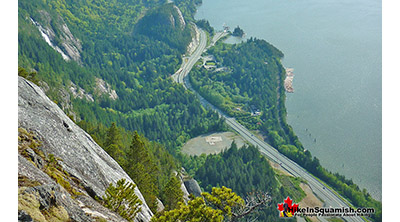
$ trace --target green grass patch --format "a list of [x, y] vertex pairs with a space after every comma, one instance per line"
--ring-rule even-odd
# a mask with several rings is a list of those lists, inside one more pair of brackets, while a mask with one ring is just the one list
[[304, 180], [298, 177], [287, 176], [282, 174], [277, 174], [277, 178], [278, 180], [290, 197], [292, 199], [296, 202], [300, 202], [306, 195], [304, 191], [301, 189], [300, 184], [301, 183], [305, 183]]

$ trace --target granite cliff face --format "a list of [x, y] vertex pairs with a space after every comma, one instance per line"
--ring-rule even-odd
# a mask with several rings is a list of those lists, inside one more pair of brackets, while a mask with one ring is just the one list
[[82, 44], [80, 40], [74, 37], [64, 20], [59, 16], [54, 18], [47, 12], [43, 10], [38, 10], [40, 22], [36, 21], [32, 18], [29, 20], [36, 26], [46, 43], [59, 53], [61, 54], [64, 60], [68, 61], [72, 60], [80, 64], [81, 64], [81, 57], [80, 53], [82, 50]]
[[[19, 179], [19, 200], [29, 206], [30, 202], [34, 203], [38, 202], [39, 209], [58, 209], [57, 213], [68, 217], [74, 221], [95, 221], [101, 218], [111, 221], [125, 221], [122, 218], [100, 205], [94, 198], [103, 196], [106, 189], [110, 183], [115, 183], [124, 177], [128, 182], [133, 182], [118, 164], [84, 131], [80, 128], [54, 103], [49, 99], [39, 87], [19, 76], [18, 83], [18, 117], [19, 137], [19, 148], [30, 141], [28, 148], [19, 153], [18, 173]], [[137, 186], [135, 192], [142, 202], [141, 210], [134, 221], [150, 221], [152, 214]], [[53, 162], [61, 175], [50, 177], [43, 166]], [[25, 210], [19, 209], [19, 218], [26, 218], [33, 217]], [[35, 146], [32, 141], [40, 141]], [[64, 178], [56, 181], [59, 177]]]

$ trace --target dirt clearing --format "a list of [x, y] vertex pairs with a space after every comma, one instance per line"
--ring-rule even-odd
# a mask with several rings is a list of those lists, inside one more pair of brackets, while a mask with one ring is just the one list
[[188, 141], [182, 148], [182, 152], [191, 155], [201, 155], [202, 153], [209, 154], [213, 154], [221, 152], [222, 150], [231, 146], [232, 141], [235, 141], [238, 147], [238, 148], [242, 147], [245, 143], [243, 139], [239, 136], [232, 132], [223, 132], [219, 133], [215, 133], [202, 135], [194, 138]]

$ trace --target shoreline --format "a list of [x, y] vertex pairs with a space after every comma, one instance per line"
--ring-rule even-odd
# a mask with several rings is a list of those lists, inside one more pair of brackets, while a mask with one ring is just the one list
[[294, 69], [292, 68], [285, 68], [286, 73], [286, 77], [284, 81], [284, 87], [286, 91], [286, 92], [290, 93], [294, 93], [293, 84], [294, 72], [293, 74]]
[[[291, 69], [292, 73], [288, 73], [288, 71], [284, 66], [285, 70], [285, 77], [282, 79], [284, 80], [284, 84], [283, 85], [287, 96], [287, 93], [292, 93], [294, 92], [293, 83], [294, 74], [293, 73], [293, 68], [292, 71]], [[356, 180], [356, 174], [353, 174], [348, 175], [349, 174], [347, 172], [338, 170], [339, 169], [332, 169], [332, 168], [328, 170], [331, 170], [337, 172], [343, 175], [344, 175], [345, 173], [349, 176], [345, 176], [348, 177], [354, 180], [355, 178]], [[287, 101], [293, 101], [294, 99], [294, 97], [288, 100], [288, 96], [287, 98], [286, 96], [285, 105], [287, 109], [289, 102]], [[204, 14], [201, 14], [203, 18], [206, 17], [204, 18], [210, 19], [207, 15], [211, 13], [207, 13], [201, 12]], [[300, 102], [300, 104], [304, 101], [297, 100], [297, 101], [296, 105], [292, 105], [292, 107], [298, 108], [298, 106], [297, 106]], [[218, 20], [220, 19], [217, 16], [217, 19], [213, 19], [219, 22], [215, 22], [213, 23], [219, 24], [223, 22]], [[307, 123], [307, 121], [303, 121], [300, 127], [300, 129], [303, 129], [304, 131], [304, 127], [303, 122]], [[372, 197], [372, 193], [373, 193], [372, 189], [368, 189]], [[235, 24], [241, 24], [239, 19], [239, 23], [236, 19], [235, 23], [236, 22]], [[375, 198], [380, 201], [381, 201], [381, 198], [377, 197], [373, 197]], [[260, 33], [264, 35], [264, 38], [268, 34]], [[301, 118], [297, 115], [297, 119], [303, 119]], [[301, 133], [298, 134], [296, 133], [294, 133], [300, 137], [300, 135]], [[292, 114], [293, 118], [295, 118], [295, 115]], [[308, 72], [308, 74], [314, 73], [312, 72]], [[233, 42], [234, 41], [229, 41], [229, 43]], [[283, 43], [283, 41], [280, 41], [280, 43]], [[360, 182], [356, 183], [359, 184], [362, 183]], [[263, 37], [262, 35], [258, 37]], [[293, 124], [291, 124], [289, 125], [293, 126]], [[366, 182], [369, 184], [372, 184], [368, 182]], [[372, 187], [375, 187], [373, 184]], [[272, 41], [273, 43], [273, 39], [272, 37]], [[288, 113], [289, 115], [289, 111], [288, 109]], [[364, 187], [365, 188], [366, 188], [365, 184]], [[271, 40], [270, 36], [269, 39]], [[288, 123], [289, 124], [289, 121], [287, 121]], [[324, 166], [326, 167], [325, 163]], [[281, 35], [284, 36], [284, 34]], [[280, 74], [283, 75], [283, 73]], [[297, 131], [295, 130], [294, 130], [295, 132]], [[276, 26], [271, 26], [274, 27]], [[296, 69], [298, 68], [297, 66]], [[312, 118], [311, 121], [313, 120]]]

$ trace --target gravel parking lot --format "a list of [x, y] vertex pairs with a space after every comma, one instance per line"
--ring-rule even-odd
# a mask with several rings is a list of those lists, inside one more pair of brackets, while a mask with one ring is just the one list
[[242, 147], [245, 143], [243, 139], [238, 135], [232, 132], [221, 132], [219, 133], [205, 134], [194, 138], [188, 141], [182, 148], [183, 153], [190, 155], [200, 155], [203, 153], [207, 154], [218, 153], [224, 149], [228, 147], [229, 148], [233, 140], [239, 146], [237, 147]]

